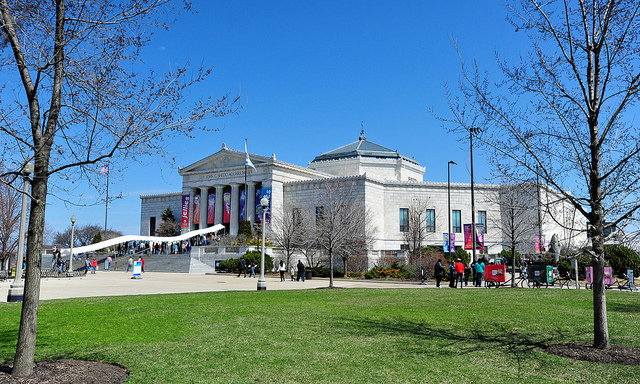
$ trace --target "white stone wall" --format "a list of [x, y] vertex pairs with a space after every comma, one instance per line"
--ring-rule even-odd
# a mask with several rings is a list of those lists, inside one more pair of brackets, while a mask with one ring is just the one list
[[182, 192], [174, 192], [176, 193], [171, 193], [152, 195], [141, 195], [141, 211], [140, 234], [142, 236], [149, 236], [150, 224], [150, 217], [156, 217], [156, 229], [158, 228], [161, 222], [161, 212], [170, 206], [177, 223], [180, 223], [181, 217], [181, 204]]

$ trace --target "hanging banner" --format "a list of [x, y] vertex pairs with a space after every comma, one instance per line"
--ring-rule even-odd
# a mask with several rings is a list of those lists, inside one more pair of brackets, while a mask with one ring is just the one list
[[214, 224], [215, 220], [215, 193], [209, 193], [208, 197], [207, 220], [208, 224]]
[[546, 253], [545, 242], [545, 235], [536, 235], [535, 242], [535, 249], [536, 253], [541, 254], [542, 254]]
[[245, 220], [246, 202], [246, 191], [242, 190], [240, 194], [240, 203], [239, 210], [240, 208], [239, 217], [239, 221], [242, 222]]
[[266, 197], [268, 201], [268, 204], [266, 208], [266, 212], [265, 219], [266, 223], [270, 223], [271, 192], [271, 188], [263, 188], [256, 192], [256, 222], [261, 222], [262, 218], [262, 206], [260, 202], [263, 197]]
[[484, 244], [485, 238], [485, 231], [484, 224], [476, 224], [476, 249], [479, 250], [484, 250], [485, 248]]
[[449, 251], [449, 238], [448, 233], [443, 233], [443, 251], [444, 253], [448, 253]]
[[201, 199], [201, 195], [197, 193], [194, 197], [193, 210], [194, 210], [193, 215], [194, 213], [193, 219], [193, 223], [196, 224], [200, 224], [200, 213], [201, 205], [200, 203]]
[[255, 201], [256, 205], [255, 212], [255, 222], [261, 222], [262, 218], [262, 214], [261, 205], [260, 203], [262, 190], [260, 189], [256, 189], [255, 194]]
[[229, 223], [230, 221], [231, 205], [231, 195], [229, 192], [225, 192], [224, 194], [223, 192], [223, 222], [225, 223]]
[[470, 224], [465, 224], [463, 225], [464, 231], [464, 249], [467, 250], [472, 250], [473, 246], [472, 241], [472, 225]]
[[449, 243], [451, 248], [451, 252], [454, 253], [456, 249], [455, 244], [455, 233], [451, 233], [450, 235], [450, 239]]
[[188, 195], [183, 195], [182, 198], [181, 220], [181, 228], [189, 228], [189, 206], [190, 196]]

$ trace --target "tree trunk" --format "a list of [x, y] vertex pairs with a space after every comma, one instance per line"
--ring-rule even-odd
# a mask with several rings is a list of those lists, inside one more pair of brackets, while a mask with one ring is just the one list
[[333, 261], [332, 254], [333, 253], [329, 252], [330, 270], [330, 280], [329, 287], [332, 288], [334, 287], [334, 274]]
[[602, 241], [600, 236], [595, 236], [593, 242], [593, 250], [595, 254], [593, 272], [593, 291], [594, 313], [594, 348], [607, 349], [610, 345], [607, 316], [605, 287], [604, 280], [604, 253]]
[[32, 184], [32, 196], [27, 239], [26, 275], [24, 287], [21, 320], [12, 375], [17, 376], [27, 376], [33, 373], [34, 357], [35, 351], [39, 302], [41, 270], [42, 238], [45, 220], [45, 210], [47, 190], [47, 178], [39, 175], [44, 172], [36, 172]]

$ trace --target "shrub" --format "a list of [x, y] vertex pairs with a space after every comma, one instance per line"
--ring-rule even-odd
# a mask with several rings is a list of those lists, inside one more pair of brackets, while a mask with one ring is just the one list
[[628, 269], [634, 269], [634, 275], [637, 275], [638, 268], [640, 263], [640, 259], [635, 251], [625, 246], [616, 244], [604, 245], [604, 256], [605, 260], [611, 267], [614, 275], [620, 276], [624, 274], [625, 276]]
[[[566, 277], [568, 276], [575, 277], [575, 272], [572, 272], [571, 259], [566, 257], [560, 257], [557, 265], [560, 276]], [[579, 279], [584, 279], [586, 276], [586, 267], [593, 265], [591, 257], [587, 254], [581, 254], [576, 257], [578, 257], [578, 269]]]
[[[322, 267], [315, 267], [311, 269], [314, 277], [330, 277], [330, 268]], [[344, 277], [344, 272], [340, 270], [334, 269], [334, 273], [333, 276], [336, 277]]]
[[401, 265], [394, 261], [391, 265], [386, 267], [376, 266], [369, 271], [365, 273], [365, 279], [408, 279], [412, 278], [412, 274], [406, 270], [406, 265]]
[[[221, 261], [220, 266], [221, 269], [228, 272], [239, 271], [240, 265], [240, 258], [235, 259], [231, 258], [226, 260]], [[249, 266], [253, 261], [257, 266], [258, 271], [260, 267], [261, 251], [247, 251], [243, 256], [245, 260], [246, 265]], [[273, 260], [271, 256], [265, 253], [265, 271], [270, 271], [273, 267]]]

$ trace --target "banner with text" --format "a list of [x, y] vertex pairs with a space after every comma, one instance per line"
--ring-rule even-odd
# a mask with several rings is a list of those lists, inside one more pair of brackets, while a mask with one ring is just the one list
[[231, 207], [231, 194], [228, 192], [224, 192], [223, 195], [223, 222], [225, 223], [229, 223], [230, 221]]
[[190, 196], [188, 195], [182, 195], [182, 199], [181, 220], [181, 228], [189, 228], [189, 208]]
[[536, 253], [541, 254], [542, 254], [546, 253], [545, 242], [545, 235], [536, 235], [535, 242], [535, 249]]
[[485, 248], [485, 229], [484, 224], [476, 224], [476, 249], [479, 250], [484, 250]]
[[470, 224], [465, 224], [463, 225], [464, 237], [464, 249], [467, 250], [471, 250], [473, 249], [472, 240], [472, 225]]

